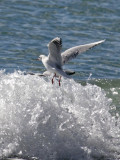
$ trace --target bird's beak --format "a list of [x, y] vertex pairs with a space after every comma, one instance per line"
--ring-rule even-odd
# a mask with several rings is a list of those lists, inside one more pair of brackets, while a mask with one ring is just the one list
[[35, 60], [39, 61], [42, 59], [38, 58]]

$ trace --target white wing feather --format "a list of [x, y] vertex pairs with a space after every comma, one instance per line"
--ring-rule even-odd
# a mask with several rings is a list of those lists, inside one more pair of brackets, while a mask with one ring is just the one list
[[77, 55], [82, 53], [90, 49], [99, 44], [103, 43], [105, 40], [101, 40], [101, 41], [96, 42], [83, 45], [78, 45], [80, 46], [73, 47], [67, 50], [61, 54], [62, 58], [62, 65], [63, 65], [67, 62], [73, 58], [75, 58]]
[[62, 42], [61, 38], [56, 37], [56, 38], [53, 39], [48, 45], [49, 52], [49, 56], [47, 57], [49, 57], [49, 61], [53, 62], [53, 64], [55, 64], [60, 67], [61, 67], [62, 63], [62, 61], [61, 52], [60, 54], [62, 46]]

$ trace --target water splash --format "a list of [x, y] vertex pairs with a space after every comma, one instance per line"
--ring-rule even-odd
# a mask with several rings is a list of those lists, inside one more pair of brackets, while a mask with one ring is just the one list
[[2, 70], [0, 73], [0, 135], [0, 157], [12, 155], [16, 155], [20, 153], [24, 156], [32, 157], [36, 157], [40, 160], [41, 159], [48, 160], [56, 160], [71, 159], [76, 160], [81, 159], [85, 160], [87, 159], [91, 160], [96, 159], [120, 159], [120, 150], [119, 152], [120, 144], [120, 131], [119, 129], [120, 125], [120, 121], [119, 117], [115, 118], [109, 112], [111, 103], [111, 99], [107, 98], [104, 90], [97, 86], [88, 84], [85, 86], [80, 85], [82, 84], [77, 83], [73, 80], [66, 80], [62, 79], [62, 84], [60, 88], [57, 82], [53, 85], [51, 84], [51, 80], [39, 77], [36, 75], [33, 76], [29, 75], [25, 75], [21, 72], [15, 72], [11, 74], [5, 74]]
[[87, 78], [87, 83], [91, 80], [92, 74], [93, 73], [90, 73], [88, 79]]

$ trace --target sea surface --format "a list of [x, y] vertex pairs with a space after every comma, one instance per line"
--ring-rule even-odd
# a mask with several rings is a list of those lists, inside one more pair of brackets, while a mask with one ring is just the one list
[[[49, 1], [45, 0], [0, 0], [0, 160], [19, 158], [29, 160], [120, 160], [120, 0], [69, 0], [53, 0]], [[105, 42], [80, 55], [66, 64], [63, 68], [72, 70], [77, 73], [69, 79], [62, 78], [61, 86], [59, 87], [57, 78], [52, 86], [51, 81], [52, 77], [43, 77], [37, 76], [45, 71], [43, 64], [36, 60], [40, 54], [48, 55], [48, 50], [47, 45], [54, 37], [62, 37], [63, 45], [62, 51], [74, 46], [82, 44], [90, 43], [105, 39]], [[31, 72], [36, 75], [30, 75]]]

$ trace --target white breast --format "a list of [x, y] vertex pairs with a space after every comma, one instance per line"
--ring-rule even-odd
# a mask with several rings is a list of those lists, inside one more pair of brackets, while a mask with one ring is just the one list
[[49, 72], [54, 73], [55, 73], [55, 71], [54, 66], [49, 65], [49, 61], [48, 57], [44, 57], [46, 58], [42, 59], [42, 61], [45, 67]]

